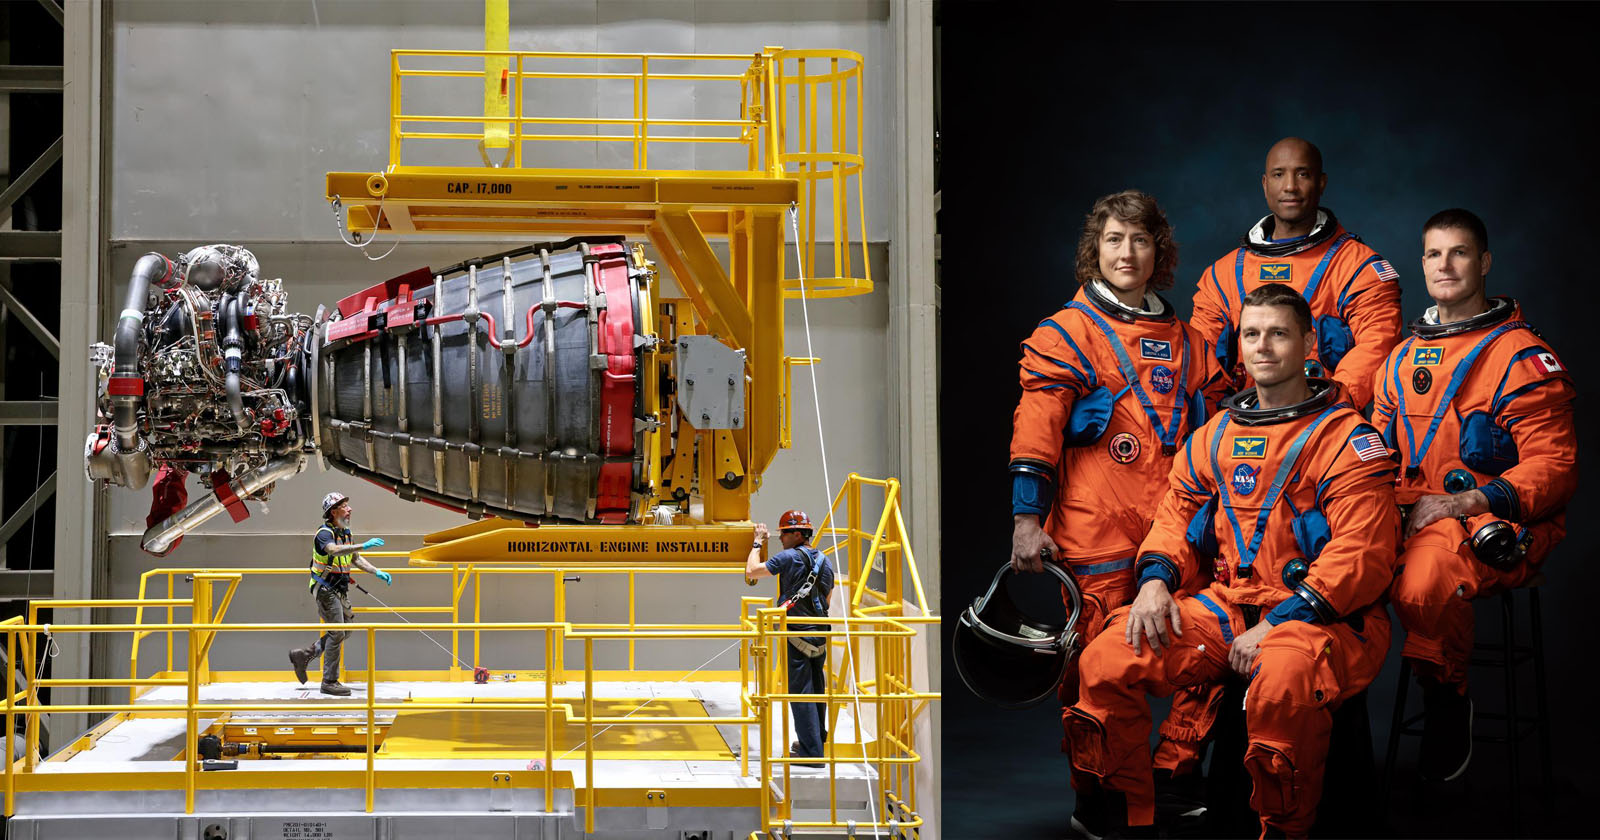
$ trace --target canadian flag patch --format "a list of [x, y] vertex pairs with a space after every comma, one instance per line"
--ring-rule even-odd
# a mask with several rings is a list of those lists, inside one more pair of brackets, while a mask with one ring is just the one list
[[1565, 372], [1565, 369], [1552, 353], [1545, 352], [1537, 354], [1530, 357], [1533, 365], [1537, 370], [1544, 374], [1551, 374]]

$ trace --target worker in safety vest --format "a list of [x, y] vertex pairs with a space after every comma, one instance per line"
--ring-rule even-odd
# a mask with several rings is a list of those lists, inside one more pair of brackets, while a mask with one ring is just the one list
[[1412, 336], [1389, 356], [1377, 382], [1374, 421], [1402, 460], [1396, 499], [1406, 511], [1405, 548], [1390, 597], [1407, 635], [1402, 655], [1412, 665], [1423, 690], [1426, 714], [1419, 769], [1426, 779], [1452, 780], [1465, 771], [1471, 756], [1472, 704], [1466, 695], [1468, 666], [1474, 641], [1472, 601], [1525, 584], [1540, 573], [1544, 559], [1565, 534], [1565, 507], [1575, 493], [1577, 474], [1573, 379], [1549, 346], [1527, 323], [1514, 299], [1486, 296], [1485, 279], [1492, 261], [1484, 222], [1467, 210], [1451, 209], [1435, 214], [1424, 226], [1423, 270], [1433, 306], [1411, 325]]
[[[760, 552], [770, 533], [764, 523], [756, 524], [754, 545], [747, 559], [746, 578], [751, 581], [768, 576], [778, 576], [781, 605], [792, 617], [826, 617], [835, 578], [834, 569], [826, 556], [809, 544], [813, 533], [812, 520], [803, 510], [788, 510], [779, 519], [780, 541], [784, 549], [762, 562]], [[820, 636], [789, 636], [786, 646], [788, 694], [825, 694], [829, 692], [826, 664], [826, 637]], [[828, 708], [827, 703], [791, 702], [790, 709], [798, 740], [790, 747], [790, 757], [818, 758], [823, 756], [827, 738]], [[790, 623], [787, 630], [827, 632], [826, 625]], [[821, 763], [797, 762], [797, 766], [821, 767]]]
[[[1270, 212], [1242, 237], [1239, 246], [1203, 270], [1198, 282], [1191, 322], [1212, 343], [1222, 364], [1241, 388], [1249, 384], [1249, 373], [1239, 356], [1237, 332], [1243, 296], [1267, 283], [1282, 283], [1301, 293], [1312, 311], [1315, 344], [1307, 364], [1307, 375], [1330, 378], [1345, 390], [1355, 408], [1362, 409], [1372, 400], [1372, 379], [1388, 353], [1400, 340], [1401, 312], [1398, 274], [1387, 261], [1341, 225], [1330, 210], [1319, 205], [1327, 184], [1320, 149], [1301, 138], [1282, 139], [1269, 150], [1260, 183]], [[1214, 689], [1207, 701], [1191, 701], [1208, 711], [1198, 720], [1170, 718], [1163, 726], [1155, 761], [1163, 791], [1192, 795], [1201, 787], [1198, 779], [1203, 747], [1221, 701], [1220, 689]]]
[[[309, 587], [315, 594], [319, 617], [327, 624], [349, 624], [355, 616], [348, 600], [348, 589], [353, 571], [358, 568], [374, 575], [386, 584], [392, 584], [391, 574], [375, 567], [359, 555], [360, 550], [384, 546], [382, 538], [371, 538], [360, 544], [355, 544], [349, 527], [352, 513], [349, 498], [340, 493], [331, 492], [322, 501], [324, 522], [315, 535], [311, 555]], [[312, 646], [289, 651], [289, 658], [301, 685], [307, 681], [307, 665], [320, 655], [323, 659], [323, 676], [320, 689], [323, 694], [347, 697], [352, 691], [339, 681], [341, 645], [349, 634], [344, 630], [325, 631]]]
[[[1208, 345], [1155, 290], [1171, 287], [1178, 253], [1170, 225], [1153, 197], [1131, 190], [1100, 198], [1087, 216], [1076, 253], [1077, 295], [1021, 344], [1021, 398], [1015, 410], [1009, 469], [1013, 478], [1013, 531], [1011, 563], [1016, 571], [1042, 571], [1044, 562], [1066, 563], [1082, 595], [1082, 613], [1075, 629], [1088, 641], [1099, 632], [1108, 613], [1132, 600], [1135, 552], [1148, 531], [1175, 453], [1191, 430], [1200, 426], [1225, 393], [1229, 384]], [[1069, 665], [1057, 692], [1065, 709], [1077, 700], [1077, 672]]]
[[[1380, 599], [1392, 581], [1400, 518], [1392, 495], [1397, 462], [1379, 435], [1328, 380], [1307, 378], [1303, 364], [1316, 344], [1309, 308], [1296, 289], [1272, 283], [1245, 296], [1239, 347], [1256, 387], [1224, 400], [1220, 413], [1191, 435], [1172, 465], [1169, 487], [1137, 560], [1139, 591], [1132, 605], [1113, 612], [1105, 629], [1080, 657], [1080, 699], [1067, 716], [1073, 771], [1086, 779], [1079, 801], [1112, 815], [1105, 830], [1156, 836], [1149, 694], [1166, 697], [1179, 687], [1204, 687], [1232, 679], [1247, 680], [1245, 715], [1249, 741], [1244, 761], [1253, 783], [1250, 805], [1261, 816], [1263, 836], [1305, 837], [1315, 819], [1334, 708], [1369, 685], [1385, 658], [1390, 627]], [[1175, 590], [1202, 573], [1199, 542], [1216, 545], [1211, 584], [1192, 596]]]
[[1270, 213], [1248, 231], [1238, 246], [1201, 272], [1190, 321], [1214, 347], [1225, 370], [1237, 377], [1240, 388], [1248, 383], [1248, 371], [1240, 366], [1237, 335], [1242, 299], [1248, 292], [1267, 283], [1282, 283], [1301, 293], [1311, 307], [1315, 339], [1307, 374], [1331, 378], [1347, 390], [1355, 407], [1364, 408], [1371, 401], [1373, 376], [1391, 349], [1398, 343], [1401, 329], [1399, 277], [1390, 264], [1343, 226], [1319, 201], [1328, 183], [1319, 149], [1309, 142], [1291, 136], [1270, 148], [1261, 182]]

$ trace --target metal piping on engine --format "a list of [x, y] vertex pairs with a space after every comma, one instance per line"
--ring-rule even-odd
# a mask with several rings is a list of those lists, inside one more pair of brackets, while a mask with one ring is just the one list
[[137, 387], [121, 386], [112, 389], [110, 398], [113, 406], [114, 453], [122, 468], [122, 474], [131, 489], [142, 489], [148, 481], [151, 470], [151, 461], [147, 447], [138, 432], [138, 412], [143, 403], [143, 374], [140, 364], [140, 334], [151, 282], [164, 283], [174, 275], [174, 264], [162, 254], [151, 252], [140, 258], [131, 273], [128, 294], [115, 329], [113, 382], [137, 383]]
[[[159, 556], [169, 550], [174, 542], [226, 509], [226, 505], [215, 491], [190, 504], [182, 510], [146, 530], [141, 541], [142, 550]], [[231, 492], [232, 497], [242, 500], [259, 492], [274, 482], [291, 477], [303, 469], [306, 459], [304, 452], [272, 459], [260, 468], [228, 481], [226, 492]]]
[[222, 319], [222, 334], [220, 345], [223, 351], [226, 377], [225, 382], [227, 400], [237, 428], [241, 432], [245, 431], [246, 421], [241, 393], [240, 374], [244, 349], [244, 341], [241, 327], [240, 300], [237, 295], [226, 293], [222, 297], [220, 308]]

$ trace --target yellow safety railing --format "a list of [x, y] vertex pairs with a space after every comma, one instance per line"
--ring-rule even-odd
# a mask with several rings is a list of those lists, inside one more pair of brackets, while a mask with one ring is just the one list
[[[684, 725], [741, 727], [740, 773], [749, 774], [751, 738], [762, 745], [759, 772], [780, 786], [760, 785], [761, 832], [778, 828], [886, 828], [917, 837], [916, 768], [922, 757], [913, 747], [915, 722], [938, 694], [913, 688], [913, 644], [925, 625], [934, 624], [906, 545], [898, 509], [898, 482], [850, 475], [818, 530], [820, 548], [835, 558], [838, 592], [848, 595], [848, 615], [796, 620], [829, 629], [797, 631], [771, 597], [741, 597], [736, 622], [651, 624], [637, 622], [638, 575], [743, 575], [743, 568], [689, 566], [644, 568], [551, 561], [542, 566], [407, 567], [390, 570], [398, 576], [449, 576], [450, 604], [393, 607], [400, 612], [448, 614], [450, 620], [420, 625], [420, 629], [452, 634], [453, 656], [459, 655], [461, 634], [469, 634], [475, 666], [483, 633], [530, 634], [529, 648], [543, 644], [543, 697], [515, 702], [471, 703], [472, 710], [543, 713], [544, 770], [515, 774], [521, 781], [544, 789], [546, 806], [552, 808], [556, 789], [573, 790], [590, 832], [603, 801], [594, 769], [596, 727]], [[15, 689], [15, 668], [6, 669], [5, 751], [13, 750], [15, 715], [26, 715], [24, 759], [6, 764], [5, 815], [15, 814], [15, 795], [40, 764], [38, 715], [52, 712], [106, 714], [126, 717], [183, 715], [186, 724], [183, 774], [141, 774], [150, 784], [184, 790], [186, 812], [194, 812], [196, 792], [208, 789], [196, 750], [202, 715], [303, 709], [296, 702], [204, 703], [200, 690], [215, 677], [206, 660], [218, 635], [320, 631], [324, 625], [309, 623], [223, 623], [228, 606], [247, 579], [307, 575], [303, 567], [237, 570], [153, 569], [142, 575], [138, 599], [35, 600], [26, 614], [0, 623], [9, 660], [30, 675], [40, 674], [41, 635], [95, 633], [132, 635], [128, 676], [90, 679], [55, 676]], [[737, 717], [608, 716], [595, 713], [595, 682], [612, 673], [595, 669], [595, 644], [627, 643], [629, 673], [636, 673], [635, 644], [669, 640], [726, 640], [739, 646], [739, 669], [702, 671], [701, 678], [738, 680], [740, 703]], [[376, 768], [378, 712], [460, 710], [456, 702], [378, 701], [378, 682], [389, 679], [460, 679], [462, 669], [388, 671], [377, 669], [378, 637], [416, 632], [418, 624], [379, 621], [350, 628], [366, 637], [366, 669], [346, 674], [367, 684], [365, 700], [316, 704], [317, 711], [356, 713], [366, 723], [363, 771], [306, 771], [296, 785], [364, 790], [366, 811], [373, 811], [375, 791], [398, 772]], [[542, 622], [483, 622], [484, 575], [548, 574], [555, 591], [555, 620]], [[568, 573], [628, 575], [628, 622], [575, 622], [564, 614]], [[826, 703], [831, 742], [820, 760], [772, 755], [775, 734], [790, 732], [790, 702]], [[789, 637], [825, 636], [827, 684], [821, 695], [785, 692], [785, 654]], [[828, 765], [829, 820], [794, 821], [791, 765], [803, 761]], [[873, 821], [849, 820], [838, 808], [838, 764], [873, 765]], [[585, 782], [579, 786], [553, 763], [579, 750], [555, 755], [554, 712], [584, 729]], [[132, 624], [40, 624], [40, 610], [131, 608], [136, 613]], [[128, 687], [127, 703], [42, 703], [41, 690], [68, 687]], [[139, 659], [142, 640], [158, 633], [168, 639], [164, 667], [143, 675]], [[853, 742], [840, 741], [837, 722], [847, 707], [875, 726], [872, 738], [857, 724]], [[142, 692], [161, 686], [184, 686], [183, 702], [137, 702]], [[568, 642], [583, 645], [582, 670], [565, 668], [560, 652]], [[555, 696], [555, 685], [582, 680], [582, 701]], [[864, 517], [863, 491], [881, 491], [881, 509]], [[867, 585], [875, 557], [889, 558], [879, 587]], [[109, 729], [104, 724], [77, 741], [73, 753], [86, 748]], [[145, 597], [152, 582], [164, 577], [166, 597]], [[472, 621], [460, 620], [468, 587], [473, 590]], [[145, 622], [146, 610], [166, 610], [164, 622]], [[179, 597], [178, 577], [191, 584], [188, 597]], [[216, 583], [228, 584], [220, 601], [211, 596]], [[243, 677], [271, 679], [265, 672], [244, 672]], [[368, 556], [404, 556], [405, 552], [370, 552]], [[67, 774], [55, 772], [50, 783], [59, 786]], [[176, 621], [180, 610], [189, 610], [190, 622]], [[175, 656], [178, 637], [183, 638], [182, 661]], [[903, 559], [911, 574], [897, 573]]]
[[[686, 178], [786, 178], [801, 181], [798, 215], [799, 258], [784, 281], [786, 296], [798, 297], [803, 279], [806, 294], [821, 298], [869, 293], [872, 286], [866, 234], [864, 167], [864, 61], [860, 54], [845, 50], [798, 50], [767, 46], [761, 52], [742, 54], [396, 50], [390, 51], [389, 173], [468, 173], [461, 147], [473, 144], [484, 166], [535, 173], [581, 172], [597, 175], [615, 172]], [[568, 98], [595, 103], [594, 114], [537, 113], [548, 94], [574, 83], [590, 86], [584, 95]], [[596, 165], [576, 169], [551, 145], [594, 144]], [[444, 112], [444, 102], [484, 104], [483, 113]], [[663, 143], [686, 148], [685, 153], [664, 156], [657, 150]], [[826, 235], [829, 246], [826, 263], [818, 260], [818, 240]], [[483, 97], [464, 95], [468, 84], [483, 87]], [[385, 179], [377, 174], [373, 179], [381, 193]]]

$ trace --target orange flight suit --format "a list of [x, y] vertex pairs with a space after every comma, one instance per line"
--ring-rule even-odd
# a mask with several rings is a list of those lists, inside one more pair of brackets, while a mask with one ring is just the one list
[[[1078, 627], [1087, 641], [1097, 635], [1109, 611], [1132, 601], [1135, 551], [1147, 533], [1174, 455], [1187, 433], [1200, 425], [1226, 392], [1227, 382], [1208, 344], [1157, 295], [1146, 296], [1147, 307], [1159, 300], [1158, 314], [1142, 314], [1118, 303], [1107, 292], [1086, 286], [1061, 310], [1043, 322], [1022, 345], [1021, 380], [1023, 392], [1015, 413], [1010, 455], [1014, 478], [1013, 513], [1039, 512], [1042, 528], [1060, 549], [1055, 559], [1068, 562], [1084, 599]], [[1058, 690], [1065, 708], [1077, 700], [1077, 671], [1070, 667]], [[1087, 430], [1078, 425], [1089, 417]]]
[[[1420, 673], [1465, 691], [1474, 631], [1470, 600], [1519, 586], [1538, 574], [1550, 550], [1565, 535], [1565, 508], [1577, 486], [1573, 379], [1546, 343], [1523, 321], [1520, 309], [1510, 298], [1493, 298], [1490, 311], [1466, 321], [1440, 326], [1419, 319], [1412, 324], [1413, 335], [1389, 356], [1377, 382], [1374, 421], [1400, 455], [1403, 469], [1396, 492], [1398, 503], [1409, 506], [1423, 496], [1479, 489], [1489, 498], [1490, 512], [1461, 521], [1450, 518], [1428, 525], [1407, 541], [1391, 597], [1407, 636], [1403, 651]], [[1478, 559], [1467, 540], [1480, 528], [1498, 519], [1515, 527], [1525, 558], [1508, 569], [1493, 568]]]
[[[1311, 308], [1317, 339], [1313, 360], [1308, 362], [1307, 375], [1329, 377], [1342, 386], [1355, 408], [1365, 407], [1372, 399], [1372, 377], [1401, 336], [1401, 312], [1398, 273], [1371, 248], [1343, 228], [1330, 210], [1322, 208], [1313, 232], [1296, 240], [1271, 240], [1273, 217], [1268, 215], [1241, 238], [1240, 246], [1205, 269], [1198, 282], [1191, 322], [1215, 348], [1222, 366], [1233, 377], [1236, 389], [1252, 384], [1238, 356], [1237, 336], [1243, 296], [1267, 283], [1283, 283], [1300, 292]], [[1162, 727], [1162, 740], [1156, 751], [1156, 766], [1184, 775], [1199, 767], [1204, 744], [1221, 702], [1221, 688], [1214, 688], [1204, 699], [1187, 696], [1193, 692], [1180, 692], [1181, 703], [1207, 710], [1203, 716], [1169, 717]]]
[[1310, 305], [1317, 333], [1317, 346], [1307, 374], [1331, 378], [1345, 386], [1358, 410], [1372, 400], [1373, 378], [1390, 350], [1399, 342], [1402, 325], [1398, 273], [1372, 249], [1342, 227], [1326, 208], [1318, 211], [1323, 222], [1303, 239], [1281, 242], [1270, 241], [1269, 215], [1242, 239], [1239, 247], [1206, 268], [1199, 280], [1190, 323], [1214, 346], [1224, 369], [1234, 376], [1237, 388], [1250, 384], [1238, 357], [1237, 338], [1242, 298], [1252, 290], [1271, 282], [1283, 283], [1300, 292]]
[[1391, 584], [1400, 517], [1393, 498], [1395, 459], [1376, 432], [1325, 380], [1311, 380], [1314, 394], [1297, 417], [1252, 409], [1254, 390], [1227, 399], [1220, 413], [1193, 434], [1171, 467], [1170, 488], [1138, 553], [1141, 580], [1164, 579], [1170, 588], [1201, 576], [1202, 562], [1188, 533], [1191, 527], [1210, 528], [1220, 548], [1212, 584], [1192, 596], [1178, 593], [1183, 633], [1158, 655], [1145, 643], [1137, 655], [1123, 636], [1129, 608], [1115, 610], [1105, 630], [1080, 656], [1080, 699], [1067, 716], [1073, 771], [1098, 781], [1106, 791], [1125, 795], [1129, 825], [1152, 824], [1154, 817], [1153, 763], [1147, 746], [1152, 724], [1147, 694], [1165, 697], [1181, 687], [1204, 687], [1237, 677], [1227, 659], [1232, 640], [1262, 619], [1271, 623], [1251, 672], [1245, 707], [1249, 744], [1244, 761], [1255, 785], [1250, 801], [1263, 823], [1293, 837], [1306, 835], [1315, 819], [1334, 709], [1346, 698], [1365, 689], [1380, 670], [1388, 645], [1389, 621], [1379, 600]]

